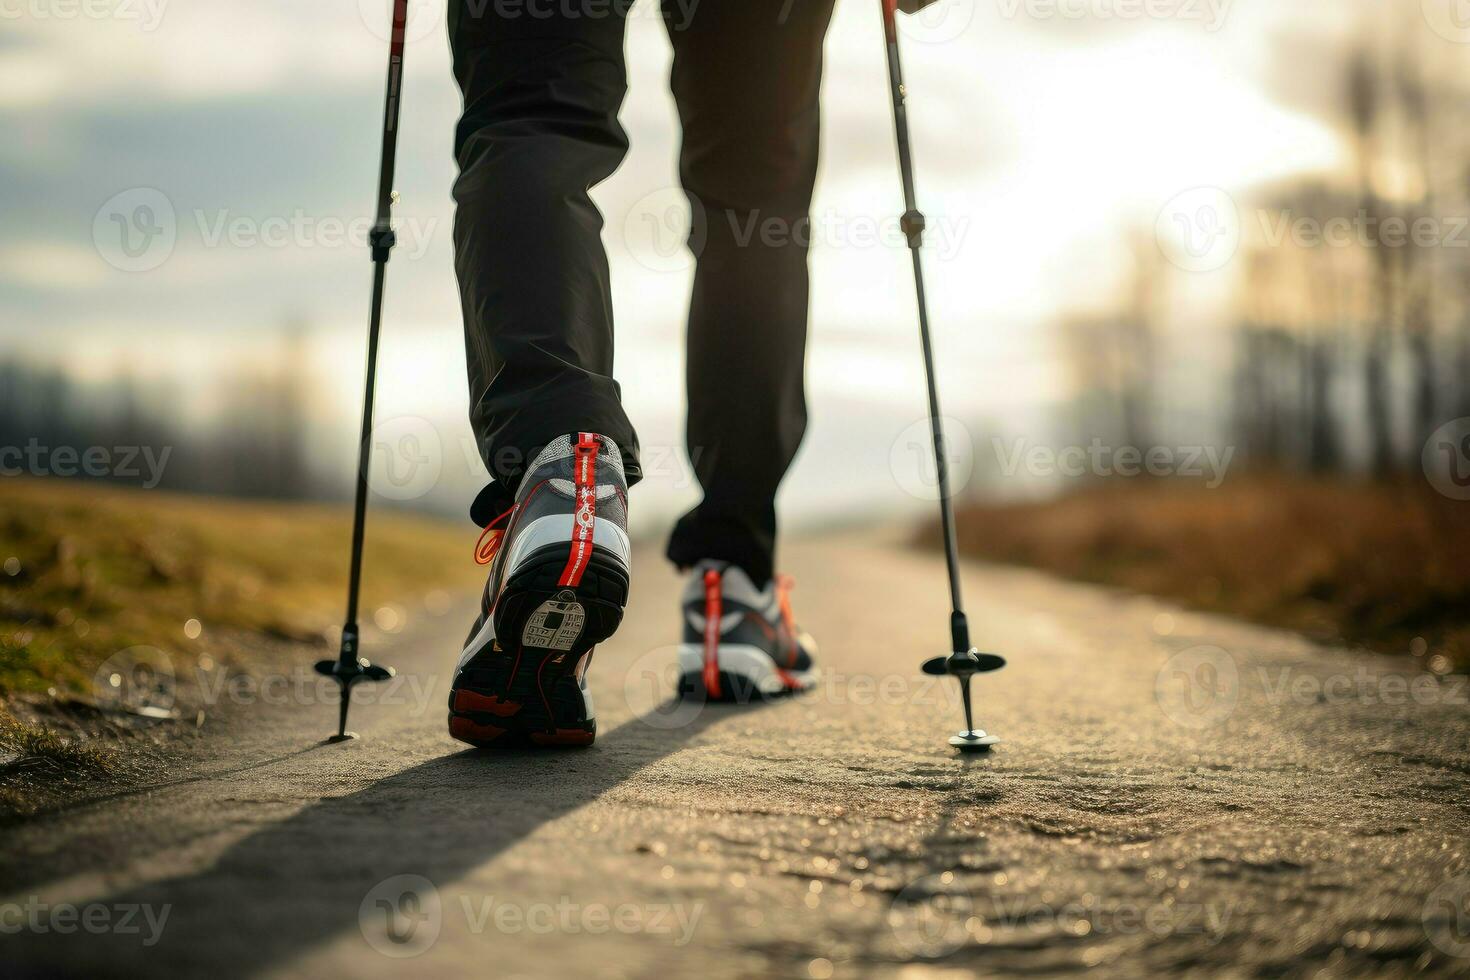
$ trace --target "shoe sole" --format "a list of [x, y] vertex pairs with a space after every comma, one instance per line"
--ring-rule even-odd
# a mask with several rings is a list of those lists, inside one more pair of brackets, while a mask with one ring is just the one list
[[704, 681], [704, 646], [697, 644], [682, 644], [679, 649], [678, 660], [680, 672], [678, 691], [681, 697], [694, 698], [711, 702], [745, 704], [799, 693], [812, 688], [819, 673], [815, 667], [803, 671], [781, 668], [763, 651], [751, 646], [723, 644], [718, 649], [718, 693], [712, 693]]
[[550, 746], [585, 747], [594, 742], [597, 727], [582, 683], [595, 646], [612, 635], [621, 623], [629, 592], [629, 573], [618, 560], [593, 551], [577, 587], [558, 585], [572, 547], [564, 542], [539, 549], [522, 560], [502, 591], [494, 613], [496, 640], [457, 671], [449, 700], [449, 733], [453, 738], [477, 747]]

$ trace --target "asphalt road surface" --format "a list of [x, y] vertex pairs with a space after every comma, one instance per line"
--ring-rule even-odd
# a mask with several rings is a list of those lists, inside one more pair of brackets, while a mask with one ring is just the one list
[[847, 976], [1192, 972], [1239, 975], [1470, 973], [1470, 753], [1465, 680], [1417, 673], [1412, 662], [1313, 646], [1294, 636], [1016, 570], [969, 565], [966, 582], [976, 637], [1012, 665], [977, 681], [981, 725], [1006, 739], [990, 758], [959, 758], [944, 741], [961, 721], [954, 682], [920, 676], [918, 663], [945, 650], [947, 608], [940, 557], [847, 536], [796, 541], [786, 552], [799, 615], [822, 643], [826, 679], [813, 693], [760, 707], [680, 705], [670, 698], [678, 580], [653, 551], [641, 551], [625, 628], [598, 651], [591, 676], [602, 731], [593, 749], [492, 754], [464, 750], [445, 735], [445, 700], [468, 605], [436, 617], [418, 610], [396, 636], [369, 636], [365, 653], [400, 669], [400, 683], [360, 694], [352, 719], [361, 741], [323, 746], [336, 714], [309, 683], [227, 711], [217, 736], [197, 741], [171, 781], [6, 828], [0, 864], [0, 972], [7, 976], [106, 975], [439, 976]]

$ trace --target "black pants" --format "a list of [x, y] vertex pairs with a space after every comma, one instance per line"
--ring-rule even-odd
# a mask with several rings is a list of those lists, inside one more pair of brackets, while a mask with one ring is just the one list
[[[449, 0], [455, 74], [465, 99], [456, 139], [456, 266], [463, 302], [473, 427], [491, 476], [511, 489], [540, 445], [577, 429], [602, 432], [624, 446], [631, 480], [637, 480], [637, 439], [612, 376], [614, 331], [608, 263], [600, 238], [602, 218], [587, 192], [617, 169], [629, 145], [617, 117], [627, 87], [623, 47], [626, 0]], [[677, 523], [667, 554], [682, 567], [707, 558], [733, 561], [762, 583], [771, 576], [776, 532], [775, 495], [807, 424], [803, 378], [807, 328], [809, 209], [817, 163], [822, 47], [834, 0], [664, 0], [664, 17], [676, 52], [671, 83], [684, 131], [679, 174], [693, 206], [697, 265], [688, 323], [688, 451], [705, 495], [700, 505]]]

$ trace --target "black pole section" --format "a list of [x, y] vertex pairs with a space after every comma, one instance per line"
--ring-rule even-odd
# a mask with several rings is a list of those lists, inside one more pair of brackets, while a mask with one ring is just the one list
[[317, 672], [334, 678], [339, 684], [339, 729], [330, 741], [340, 741], [355, 737], [346, 731], [352, 686], [361, 680], [380, 681], [393, 677], [393, 668], [375, 666], [358, 656], [359, 640], [358, 613], [369, 476], [377, 362], [387, 264], [396, 241], [391, 222], [391, 213], [408, 0], [394, 0], [376, 213], [369, 240], [374, 265], [363, 410], [361, 423], [347, 605], [338, 660], [324, 660], [316, 664]]
[[942, 421], [936, 381], [927, 298], [920, 251], [927, 220], [917, 206], [913, 163], [906, 109], [906, 95], [898, 44], [896, 0], [883, 0], [887, 57], [899, 159], [906, 209], [901, 224], [911, 251], [916, 288], [920, 334], [927, 382], [928, 405], [940, 498], [941, 520], [952, 606], [951, 625], [952, 652], [965, 653], [971, 649], [967, 620], [964, 612], [955, 526]]
[[951, 622], [951, 654], [926, 660], [922, 668], [926, 674], [955, 677], [960, 682], [966, 729], [949, 739], [949, 744], [963, 752], [986, 752], [1001, 739], [975, 728], [971, 689], [973, 676], [1005, 667], [1005, 660], [998, 655], [979, 652], [971, 647], [967, 621], [963, 608], [956, 533], [936, 377], [921, 256], [925, 218], [917, 208], [913, 166], [906, 109], [906, 94], [899, 53], [897, 23], [897, 0], [882, 0], [887, 47], [887, 59], [906, 209], [901, 222], [911, 251], [917, 294], [920, 332], [926, 375], [929, 413], [940, 495], [940, 507], [952, 607]]

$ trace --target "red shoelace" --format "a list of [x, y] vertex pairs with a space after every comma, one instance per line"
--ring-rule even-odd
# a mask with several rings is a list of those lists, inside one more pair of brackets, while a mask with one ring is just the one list
[[[491, 520], [485, 527], [475, 547], [475, 559], [478, 565], [487, 565], [491, 563], [499, 549], [504, 537], [505, 531], [508, 527], [510, 518], [518, 508], [518, 503]], [[505, 526], [498, 527], [502, 521], [506, 522]]]
[[788, 666], [795, 666], [799, 648], [794, 613], [792, 607], [790, 595], [795, 586], [795, 578], [786, 574], [778, 574], [775, 578], [777, 596], [783, 622], [791, 643], [791, 650]]

